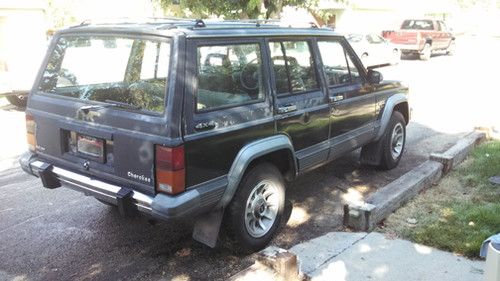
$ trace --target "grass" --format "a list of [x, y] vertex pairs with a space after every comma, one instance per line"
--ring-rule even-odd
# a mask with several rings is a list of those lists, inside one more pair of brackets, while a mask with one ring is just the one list
[[[475, 148], [467, 160], [447, 176], [435, 187], [429, 189], [390, 216], [385, 222], [384, 226], [379, 227], [379, 231], [384, 232], [393, 237], [399, 237], [444, 250], [451, 251], [471, 258], [478, 257], [481, 244], [487, 237], [500, 232], [500, 186], [489, 183], [489, 178], [496, 175], [500, 175], [500, 141], [490, 141]], [[407, 222], [409, 218], [416, 219], [417, 224], [411, 224]]]

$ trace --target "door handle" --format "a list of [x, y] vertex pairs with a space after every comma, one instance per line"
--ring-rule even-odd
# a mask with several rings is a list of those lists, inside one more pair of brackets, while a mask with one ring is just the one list
[[329, 99], [330, 102], [335, 102], [342, 101], [344, 99], [344, 95], [333, 95], [335, 96], [330, 96]]
[[198, 131], [202, 131], [209, 130], [213, 129], [217, 127], [217, 123], [213, 121], [209, 121], [207, 122], [203, 122], [199, 123], [195, 126], [195, 130]]
[[287, 106], [279, 107], [278, 108], [278, 113], [281, 114], [287, 113], [295, 111], [297, 111], [297, 106], [295, 105], [285, 105]]

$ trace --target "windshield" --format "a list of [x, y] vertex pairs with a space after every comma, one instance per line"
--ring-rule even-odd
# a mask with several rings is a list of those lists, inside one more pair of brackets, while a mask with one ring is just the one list
[[39, 90], [45, 93], [84, 100], [110, 103], [115, 102], [127, 104], [135, 108], [159, 113], [163, 112], [165, 105], [165, 96], [170, 56], [170, 43], [165, 41], [134, 38], [94, 36], [67, 36], [59, 39], [52, 53], [39, 86]]
[[405, 30], [432, 30], [434, 29], [433, 22], [430, 20], [405, 20], [402, 25], [401, 28], [401, 29]]

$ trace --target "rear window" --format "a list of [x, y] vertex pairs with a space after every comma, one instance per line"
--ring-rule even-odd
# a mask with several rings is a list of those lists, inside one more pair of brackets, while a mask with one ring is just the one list
[[433, 22], [430, 20], [405, 20], [402, 25], [401, 28], [401, 29], [406, 30], [434, 30]]
[[59, 39], [46, 68], [39, 86], [39, 90], [45, 93], [84, 100], [111, 103], [115, 102], [127, 104], [136, 109], [160, 113], [164, 111], [165, 103], [166, 85], [168, 80], [170, 55], [170, 43], [166, 41], [135, 38], [94, 36], [67, 36]]

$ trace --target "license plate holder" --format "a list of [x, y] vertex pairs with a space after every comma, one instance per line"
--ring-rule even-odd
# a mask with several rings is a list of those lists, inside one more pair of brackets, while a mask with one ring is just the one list
[[82, 134], [77, 133], [77, 143], [76, 148], [77, 154], [81, 157], [103, 163], [104, 161], [104, 152], [105, 144], [104, 140], [94, 137]]

